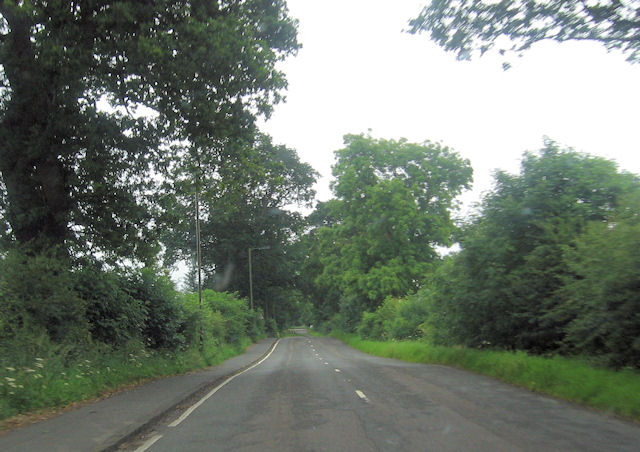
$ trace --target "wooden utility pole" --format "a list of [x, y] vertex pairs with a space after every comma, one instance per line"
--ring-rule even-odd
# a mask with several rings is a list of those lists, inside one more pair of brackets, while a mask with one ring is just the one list
[[196, 254], [198, 282], [198, 296], [200, 315], [201, 319], [199, 331], [200, 347], [204, 349], [204, 337], [202, 321], [203, 317], [202, 306], [202, 277], [201, 273], [202, 263], [201, 242], [200, 223], [200, 184], [201, 180], [200, 162], [198, 156], [198, 171], [196, 175], [195, 205], [196, 223]]

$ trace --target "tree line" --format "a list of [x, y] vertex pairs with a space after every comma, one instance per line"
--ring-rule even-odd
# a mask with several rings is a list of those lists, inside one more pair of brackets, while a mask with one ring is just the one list
[[[320, 203], [307, 219], [287, 208], [290, 204], [311, 205], [316, 172], [287, 147], [276, 144], [256, 127], [256, 117], [267, 116], [282, 97], [287, 81], [276, 63], [298, 51], [297, 24], [282, 1], [145, 1], [121, 0], [81, 2], [0, 2], [0, 338], [5, 344], [41, 334], [56, 342], [121, 344], [139, 338], [150, 346], [176, 348], [195, 342], [194, 326], [222, 338], [237, 326], [220, 327], [218, 312], [240, 317], [247, 332], [299, 322], [322, 324], [381, 338], [423, 337], [436, 343], [594, 355], [615, 366], [638, 365], [638, 176], [619, 172], [614, 163], [547, 142], [539, 152], [524, 154], [520, 175], [496, 172], [494, 189], [483, 199], [475, 215], [459, 224], [451, 218], [456, 196], [472, 184], [470, 163], [441, 143], [375, 139], [362, 135], [345, 136], [345, 148], [336, 152], [332, 201]], [[524, 51], [539, 40], [591, 39], [627, 53], [630, 61], [637, 62], [637, 14], [622, 2], [502, 2], [486, 4], [433, 1], [411, 24], [411, 32], [429, 32], [433, 40], [464, 58], [490, 50], [501, 36], [511, 39], [513, 46], [499, 52]], [[163, 268], [194, 256], [196, 206], [201, 223], [205, 296], [202, 306], [176, 292]], [[256, 310], [247, 309], [249, 249], [260, 283], [255, 286]], [[442, 259], [439, 250], [459, 242], [460, 250]]]
[[[293, 321], [309, 306], [301, 304], [295, 288], [295, 237], [303, 231], [303, 217], [286, 206], [311, 203], [316, 172], [300, 160], [294, 150], [276, 144], [256, 127], [256, 117], [267, 117], [286, 89], [286, 78], [275, 64], [298, 50], [297, 22], [289, 16], [285, 1], [122, 1], [76, 2], [0, 2], [0, 340], [5, 344], [43, 335], [56, 342], [121, 344], [135, 338], [154, 348], [175, 348], [195, 344], [194, 321], [203, 330], [229, 331], [231, 327], [206, 327], [208, 321], [219, 323], [216, 312], [236, 317], [250, 335]], [[164, 270], [180, 260], [191, 260], [195, 250], [196, 196], [202, 232], [204, 302], [196, 308], [189, 298], [177, 293]], [[255, 290], [255, 310], [248, 312], [247, 252], [250, 247], [270, 248], [254, 256], [254, 273], [261, 279]], [[213, 289], [231, 294], [229, 300], [206, 291]], [[222, 308], [234, 298], [237, 310]], [[229, 338], [227, 333], [213, 334], [212, 338]]]
[[[473, 215], [457, 225], [451, 218], [454, 196], [471, 181], [470, 165], [451, 150], [434, 143], [415, 144], [348, 135], [334, 167], [334, 199], [320, 206], [313, 215], [315, 227], [305, 238], [312, 252], [306, 266], [307, 292], [316, 305], [318, 320], [327, 327], [359, 332], [363, 337], [379, 339], [423, 339], [438, 344], [525, 350], [535, 353], [560, 353], [593, 356], [613, 366], [640, 366], [639, 266], [640, 226], [640, 177], [619, 170], [614, 162], [563, 148], [548, 139], [540, 151], [524, 153], [519, 174], [495, 172], [493, 189], [486, 194]], [[441, 258], [434, 247], [449, 245], [455, 241], [460, 249]]]
[[[452, 199], [471, 182], [470, 167], [454, 153], [430, 142], [418, 145], [360, 137], [345, 137], [346, 148], [336, 153], [334, 200], [320, 204], [310, 218], [312, 229], [303, 240], [309, 250], [301, 286], [316, 308], [316, 321], [329, 329], [357, 330], [364, 337], [383, 339], [423, 338], [439, 344], [522, 349], [537, 353], [560, 353], [588, 355], [613, 366], [640, 366], [639, 275], [638, 176], [619, 171], [613, 162], [564, 149], [547, 139], [539, 153], [525, 153], [519, 175], [496, 172], [493, 190], [485, 196], [473, 216], [457, 224], [451, 221]], [[594, 41], [625, 54], [630, 64], [639, 62], [638, 4], [618, 1], [539, 1], [461, 2], [434, 0], [409, 22], [409, 33], [427, 33], [432, 41], [464, 61], [494, 50], [505, 57], [504, 70], [510, 67], [507, 55], [520, 55], [540, 41]], [[455, 241], [461, 249], [441, 259], [436, 252], [438, 246], [448, 246]], [[394, 157], [380, 166], [380, 147]], [[437, 178], [445, 173], [450, 178], [447, 185]], [[422, 181], [416, 194], [414, 179]], [[415, 149], [425, 158], [416, 160]]]

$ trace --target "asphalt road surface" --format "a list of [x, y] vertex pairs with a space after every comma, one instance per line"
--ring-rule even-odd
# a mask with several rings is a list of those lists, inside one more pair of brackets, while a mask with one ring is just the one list
[[629, 451], [640, 451], [640, 427], [635, 425], [467, 372], [441, 366], [413, 364], [365, 355], [331, 338], [291, 337], [280, 340], [271, 355], [258, 365], [237, 376], [217, 390], [191, 412], [167, 421], [129, 447], [139, 451], [309, 451]]

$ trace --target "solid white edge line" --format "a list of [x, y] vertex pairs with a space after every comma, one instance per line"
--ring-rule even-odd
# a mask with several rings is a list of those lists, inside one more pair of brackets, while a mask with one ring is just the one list
[[159, 434], [157, 434], [149, 439], [135, 450], [135, 452], [144, 452], [150, 448], [153, 444], [163, 437], [163, 435]]
[[262, 359], [246, 369], [228, 378], [220, 384], [214, 388], [207, 394], [201, 399], [185, 411], [181, 416], [171, 423], [170, 422], [169, 427], [175, 427], [183, 421], [194, 411], [221, 388], [238, 376], [243, 374], [259, 365], [269, 357], [275, 350], [280, 340], [279, 338], [275, 344], [271, 351], [264, 357]]

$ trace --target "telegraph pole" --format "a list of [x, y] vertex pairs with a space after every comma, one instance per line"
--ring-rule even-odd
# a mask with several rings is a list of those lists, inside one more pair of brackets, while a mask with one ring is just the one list
[[198, 298], [201, 321], [199, 330], [200, 346], [202, 350], [204, 347], [204, 335], [202, 321], [202, 277], [201, 273], [202, 263], [201, 242], [200, 219], [200, 193], [201, 169], [199, 155], [197, 155], [197, 165], [195, 198], [196, 230], [196, 254], [198, 281]]

